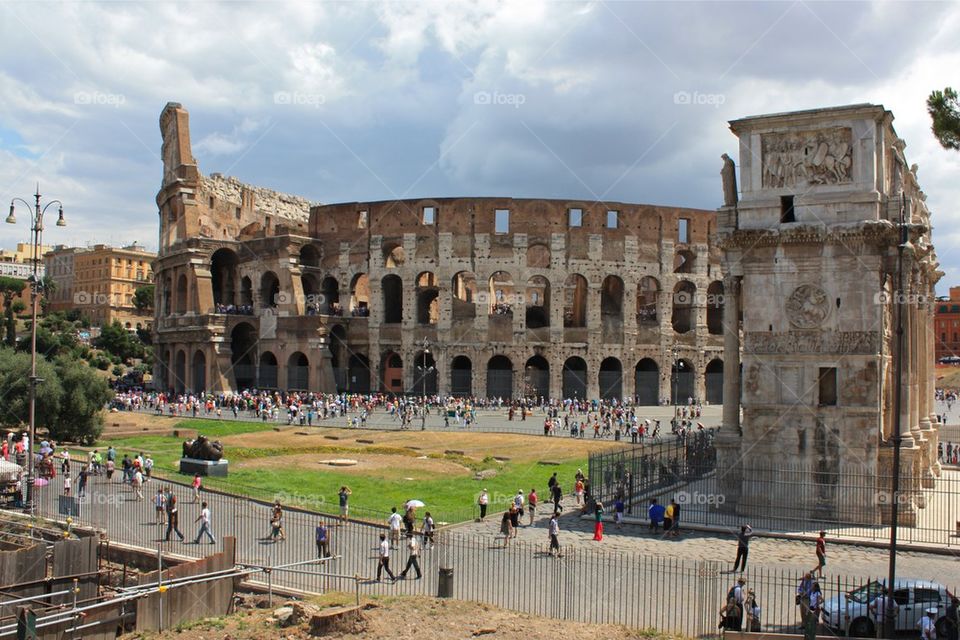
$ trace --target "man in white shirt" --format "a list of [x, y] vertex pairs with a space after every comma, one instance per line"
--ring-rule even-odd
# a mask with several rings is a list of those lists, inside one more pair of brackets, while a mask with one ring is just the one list
[[560, 557], [560, 547], [558, 539], [559, 531], [558, 515], [555, 511], [549, 522], [549, 527], [548, 527], [550, 543], [550, 554], [556, 557]]
[[524, 505], [525, 499], [522, 490], [519, 490], [514, 498], [514, 505], [516, 508], [519, 515], [518, 518], [524, 515]]
[[392, 512], [388, 519], [388, 523], [390, 536], [389, 544], [395, 548], [399, 548], [400, 534], [402, 523], [402, 517], [397, 512], [396, 507], [392, 507]]
[[211, 544], [216, 544], [216, 541], [212, 533], [211, 522], [211, 514], [206, 502], [202, 502], [200, 514], [195, 521], [200, 523], [200, 527], [198, 531], [197, 537], [194, 543], [199, 545], [201, 537], [205, 534], [207, 535]]
[[390, 545], [386, 538], [386, 534], [380, 534], [379, 557], [376, 578], [378, 582], [381, 580], [382, 573], [384, 569], [392, 581], [397, 579], [389, 568]]
[[891, 614], [895, 621], [898, 616], [899, 607], [895, 600], [884, 588], [878, 596], [869, 604], [868, 608], [873, 616], [875, 626], [879, 633], [878, 637], [884, 637], [884, 630], [887, 623], [887, 616]]
[[932, 607], [925, 610], [925, 616], [919, 621], [918, 626], [920, 630], [921, 640], [936, 640], [937, 634], [935, 624], [935, 620], [938, 610], [936, 607]]
[[488, 506], [489, 499], [489, 495], [486, 489], [483, 489], [480, 494], [478, 498], [478, 504], [480, 511], [480, 521], [483, 521], [485, 518]]
[[414, 533], [407, 533], [407, 545], [409, 554], [406, 566], [399, 576], [400, 579], [405, 579], [407, 573], [411, 567], [416, 571], [416, 579], [421, 579], [422, 573], [418, 562], [420, 551], [420, 546]]

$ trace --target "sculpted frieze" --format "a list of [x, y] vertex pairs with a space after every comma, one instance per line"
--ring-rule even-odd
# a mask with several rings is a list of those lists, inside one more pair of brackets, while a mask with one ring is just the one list
[[845, 127], [801, 132], [766, 134], [762, 136], [762, 182], [764, 188], [778, 188], [795, 186], [846, 183], [851, 181], [852, 151], [852, 130]]
[[747, 353], [758, 354], [862, 354], [867, 355], [879, 352], [880, 337], [878, 332], [835, 332], [797, 331], [783, 333], [761, 332], [745, 332], [744, 337], [744, 348]]

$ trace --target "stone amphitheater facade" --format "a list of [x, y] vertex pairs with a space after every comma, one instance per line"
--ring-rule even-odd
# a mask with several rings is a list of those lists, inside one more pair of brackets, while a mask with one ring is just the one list
[[526, 396], [631, 399], [644, 405], [694, 398], [715, 404], [722, 400], [723, 294], [720, 253], [715, 246], [716, 212], [625, 203], [505, 198], [442, 198], [319, 205], [219, 176], [202, 176], [191, 152], [187, 111], [171, 102], [162, 113], [164, 183], [158, 195], [161, 245], [154, 269], [157, 286], [155, 334], [158, 386], [166, 389], [221, 392], [255, 387], [320, 391], [428, 393], [511, 398]]

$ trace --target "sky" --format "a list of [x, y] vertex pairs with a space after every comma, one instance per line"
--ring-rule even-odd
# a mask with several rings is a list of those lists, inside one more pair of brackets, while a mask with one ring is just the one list
[[[867, 102], [891, 109], [909, 164], [916, 163], [935, 226], [933, 238], [945, 274], [937, 293], [960, 283], [960, 152], [943, 150], [932, 135], [924, 101], [931, 90], [960, 84], [960, 3], [886, 2], [579, 2], [523, 0], [515, 2], [150, 2], [0, 2], [0, 202], [31, 197], [38, 182], [44, 198], [63, 200], [68, 227], [46, 226], [45, 244], [140, 243], [156, 249], [158, 229], [155, 197], [161, 182], [159, 115], [167, 101], [180, 102], [190, 113], [194, 154], [204, 174], [217, 173], [325, 203], [423, 197], [502, 196], [621, 201], [714, 209], [722, 203], [720, 154], [736, 157], [737, 143], [726, 122], [750, 115]], [[24, 209], [16, 226], [0, 224], [0, 248], [30, 239]]]

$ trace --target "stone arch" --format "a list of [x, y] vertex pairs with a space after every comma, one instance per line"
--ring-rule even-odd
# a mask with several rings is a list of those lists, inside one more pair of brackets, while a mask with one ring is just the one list
[[270, 351], [265, 351], [260, 356], [258, 370], [258, 387], [265, 389], [278, 389], [278, 362], [276, 356]]
[[694, 383], [695, 373], [694, 367], [690, 361], [684, 358], [679, 358], [672, 364], [671, 383], [671, 403], [675, 405], [685, 405], [689, 398], [695, 398], [695, 387]]
[[619, 359], [612, 357], [607, 357], [601, 362], [598, 375], [599, 388], [600, 398], [606, 400], [614, 400], [621, 401], [623, 396], [622, 391], [622, 364]]
[[192, 387], [194, 392], [199, 393], [205, 392], [207, 387], [206, 374], [206, 354], [201, 350], [197, 350], [194, 354], [192, 361]]
[[674, 273], [685, 274], [690, 274], [694, 273], [696, 260], [696, 255], [694, 252], [687, 249], [681, 249], [676, 252], [674, 260]]
[[550, 281], [543, 276], [537, 275], [527, 280], [525, 300], [526, 304], [525, 320], [527, 328], [536, 329], [550, 326]]
[[708, 334], [719, 335], [723, 334], [723, 317], [724, 289], [722, 281], [715, 281], [710, 283], [707, 290], [706, 311]]
[[460, 355], [453, 358], [450, 369], [450, 394], [459, 397], [467, 397], [472, 395], [472, 362], [468, 356]]
[[252, 282], [250, 277], [244, 276], [241, 280], [240, 299], [239, 303], [243, 311], [252, 310], [253, 303], [253, 295]]
[[328, 346], [331, 356], [331, 366], [333, 370], [337, 391], [340, 392], [348, 390], [347, 378], [348, 374], [348, 356], [349, 350], [347, 344], [347, 336], [346, 331], [343, 325], [337, 324], [330, 329]]
[[276, 308], [280, 298], [280, 289], [279, 280], [276, 274], [271, 271], [265, 271], [261, 277], [260, 294], [261, 308]]
[[335, 277], [328, 275], [322, 280], [321, 285], [320, 313], [325, 314], [340, 315], [340, 302], [339, 283]]
[[574, 273], [567, 276], [564, 287], [564, 328], [577, 328], [586, 327], [587, 317], [587, 307], [588, 285], [586, 278], [579, 274]]
[[389, 269], [402, 267], [405, 263], [405, 253], [401, 244], [394, 242], [388, 243], [383, 246], [383, 254], [385, 267]]
[[321, 254], [317, 247], [311, 244], [306, 244], [300, 249], [299, 256], [299, 264], [304, 267], [319, 267], [321, 260]]
[[439, 290], [435, 274], [429, 271], [418, 274], [416, 281], [417, 319], [418, 324], [425, 325], [435, 325], [439, 320]]
[[659, 368], [655, 360], [648, 358], [644, 358], [639, 360], [635, 367], [635, 401], [637, 405], [650, 406], [656, 406], [660, 404], [659, 390], [660, 381]]
[[511, 360], [505, 355], [496, 355], [491, 357], [487, 364], [487, 388], [486, 390], [488, 398], [501, 398], [507, 401], [511, 400], [513, 396], [513, 365]]
[[548, 246], [542, 243], [536, 243], [528, 246], [526, 253], [527, 264], [527, 268], [549, 269], [551, 265], [551, 252]]
[[382, 298], [383, 320], [384, 324], [398, 324], [403, 322], [403, 283], [401, 278], [395, 274], [384, 276], [381, 282]]
[[381, 369], [382, 373], [381, 384], [383, 390], [390, 393], [403, 393], [404, 388], [403, 381], [403, 361], [400, 355], [393, 351], [389, 350], [383, 354], [381, 361]]
[[309, 361], [306, 355], [298, 351], [289, 356], [287, 366], [287, 389], [292, 390], [309, 390]]
[[496, 271], [490, 277], [488, 282], [490, 306], [489, 311], [490, 315], [513, 315], [513, 308], [516, 298], [515, 293], [514, 284], [511, 274], [505, 271]]
[[681, 334], [686, 333], [694, 329], [695, 321], [695, 312], [694, 301], [696, 297], [696, 286], [690, 281], [682, 280], [675, 285], [673, 293], [672, 324], [674, 331]]
[[184, 393], [186, 390], [186, 355], [185, 350], [181, 349], [177, 351], [175, 358], [174, 375], [174, 388], [177, 393]]
[[534, 355], [527, 360], [524, 370], [525, 387], [524, 392], [525, 397], [550, 399], [550, 368], [548, 360], [540, 355]]
[[718, 405], [723, 403], [723, 361], [719, 358], [713, 358], [707, 365], [705, 369], [705, 399], [707, 403]]
[[367, 274], [363, 273], [358, 273], [351, 279], [351, 290], [350, 311], [353, 316], [369, 316], [369, 305], [370, 299], [369, 278]]
[[235, 390], [240, 391], [257, 386], [257, 374], [256, 367], [257, 361], [258, 339], [256, 330], [250, 323], [242, 322], [236, 325], [231, 332], [231, 368], [236, 386]]
[[415, 373], [414, 377], [413, 392], [417, 395], [421, 396], [428, 395], [436, 395], [438, 388], [438, 374], [435, 359], [428, 349], [416, 353], [413, 360], [414, 369]]
[[349, 360], [348, 371], [348, 390], [353, 393], [369, 393], [371, 389], [370, 387], [371, 373], [369, 360], [366, 355], [357, 353], [351, 353]]
[[188, 290], [188, 283], [186, 274], [182, 274], [177, 278], [176, 297], [176, 303], [175, 312], [179, 314], [183, 314], [187, 312]]
[[309, 315], [314, 315], [321, 312], [323, 297], [321, 296], [320, 287], [315, 274], [311, 273], [303, 273], [301, 276], [301, 284], [304, 297], [304, 310]]
[[638, 284], [636, 305], [637, 321], [638, 326], [656, 327], [659, 323], [659, 315], [658, 306], [660, 291], [660, 284], [658, 280], [651, 276], [644, 276]]
[[609, 275], [604, 278], [601, 287], [601, 317], [610, 317], [622, 319], [623, 315], [623, 307], [624, 285], [623, 280], [619, 277], [615, 275]]
[[168, 276], [163, 280], [162, 295], [162, 303], [161, 312], [163, 316], [168, 316], [173, 313], [174, 310], [172, 306], [173, 294], [173, 285], [172, 278]]
[[454, 275], [451, 282], [452, 286], [451, 290], [452, 296], [452, 317], [454, 320], [475, 318], [476, 314], [477, 291], [476, 276], [472, 272], [462, 271]]
[[238, 273], [238, 258], [236, 253], [228, 248], [220, 248], [211, 255], [211, 282], [213, 290], [214, 306], [218, 307], [222, 305], [229, 306], [236, 306], [236, 284]]
[[562, 372], [563, 394], [563, 399], [577, 399], [582, 400], [586, 399], [587, 391], [587, 364], [583, 358], [574, 356], [567, 359], [564, 363]]

